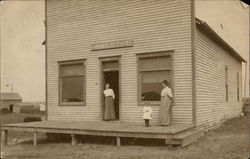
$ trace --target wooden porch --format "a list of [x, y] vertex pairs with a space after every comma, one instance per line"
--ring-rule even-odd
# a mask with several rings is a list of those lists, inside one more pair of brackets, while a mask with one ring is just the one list
[[165, 127], [153, 125], [150, 127], [146, 127], [142, 124], [136, 124], [116, 122], [102, 122], [104, 121], [96, 122], [70, 121], [38, 121], [40, 122], [19, 123], [2, 125], [1, 132], [2, 130], [2, 139], [3, 145], [7, 145], [8, 131], [17, 131], [30, 132], [34, 133], [34, 146], [38, 145], [37, 144], [37, 133], [48, 133], [71, 134], [72, 139], [70, 144], [75, 145], [76, 143], [75, 135], [81, 135], [104, 136], [110, 136], [116, 138], [117, 147], [121, 145], [121, 137], [141, 138], [158, 139], [164, 139], [166, 144], [170, 144], [184, 146], [188, 145], [196, 141], [200, 137], [204, 136], [204, 131], [196, 129], [194, 125], [188, 124], [175, 124]]

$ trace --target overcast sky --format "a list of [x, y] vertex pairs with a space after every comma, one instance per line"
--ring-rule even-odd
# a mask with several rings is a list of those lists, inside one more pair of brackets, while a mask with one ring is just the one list
[[20, 93], [24, 101], [44, 101], [45, 99], [45, 46], [40, 44], [44, 41], [45, 35], [44, 36], [45, 28], [43, 23], [44, 17], [45, 19], [44, 12], [45, 10], [43, 1], [7, 1], [0, 5], [1, 25], [1, 91], [3, 92], [10, 91], [10, 87], [6, 87], [6, 84], [13, 84], [14, 91]]
[[[239, 0], [196, 0], [196, 16], [202, 20], [207, 22], [220, 36], [248, 61], [249, 61], [249, 13], [249, 7], [245, 4]], [[246, 85], [246, 96], [249, 96], [249, 63], [247, 66], [247, 72], [245, 72], [245, 63], [243, 63], [242, 66], [243, 89]], [[245, 78], [245, 73], [248, 76]], [[247, 81], [245, 86], [245, 79]], [[243, 96], [244, 94], [244, 88], [243, 90]]]
[[[6, 87], [7, 84], [13, 84], [14, 91], [20, 93], [24, 101], [45, 101], [45, 47], [41, 44], [44, 40], [45, 27], [43, 23], [45, 11], [43, 0], [38, 1], [6, 1], [2, 4], [0, 4], [1, 28], [1, 91], [3, 92], [10, 91], [10, 87]], [[249, 54], [249, 8], [244, 9], [239, 0], [218, 0], [210, 1], [196, 0], [196, 14], [198, 18], [205, 21], [221, 36], [240, 53], [247, 59]], [[244, 73], [244, 67], [243, 69], [243, 75]]]

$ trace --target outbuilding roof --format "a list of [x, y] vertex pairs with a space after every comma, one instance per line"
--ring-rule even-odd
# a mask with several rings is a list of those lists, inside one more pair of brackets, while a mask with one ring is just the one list
[[4, 93], [0, 93], [1, 97], [1, 99], [2, 101], [7, 100], [22, 100], [21, 96], [17, 93], [13, 92], [2, 92]]
[[196, 18], [196, 28], [203, 32], [205, 34], [210, 38], [213, 40], [218, 44], [227, 50], [228, 50], [229, 53], [233, 56], [239, 60], [243, 62], [247, 62], [240, 54], [219, 36], [206, 22], [201, 20], [198, 18]]

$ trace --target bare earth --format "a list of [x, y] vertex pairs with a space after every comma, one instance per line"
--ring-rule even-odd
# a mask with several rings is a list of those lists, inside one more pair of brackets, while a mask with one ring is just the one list
[[[219, 129], [208, 132], [206, 132], [204, 137], [197, 142], [185, 148], [165, 146], [163, 141], [138, 140], [134, 139], [123, 139], [122, 142], [123, 146], [119, 147], [115, 147], [115, 142], [112, 138], [106, 139], [101, 138], [97, 139], [89, 138], [82, 143], [80, 143], [73, 147], [67, 141], [59, 143], [57, 142], [48, 142], [45, 138], [44, 134], [40, 135], [41, 140], [36, 148], [33, 148], [32, 141], [27, 140], [26, 142], [15, 144], [15, 140], [24, 138], [29, 139], [33, 135], [31, 134], [19, 132], [10, 132], [9, 137], [9, 145], [3, 148], [2, 149], [4, 159], [78, 159], [150, 159], [248, 159], [250, 156], [250, 142], [249, 133], [250, 117], [246, 117], [236, 118], [228, 121], [222, 126]], [[3, 115], [2, 121], [3, 123], [17, 122], [21, 120], [23, 116], [17, 115], [17, 119], [13, 120], [13, 115]]]

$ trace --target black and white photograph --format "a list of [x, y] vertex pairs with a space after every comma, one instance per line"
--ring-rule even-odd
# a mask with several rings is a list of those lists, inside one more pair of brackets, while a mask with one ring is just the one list
[[249, 95], [250, 18], [249, 0], [0, 0], [0, 124], [1, 134], [0, 159], [250, 159], [250, 99]]

